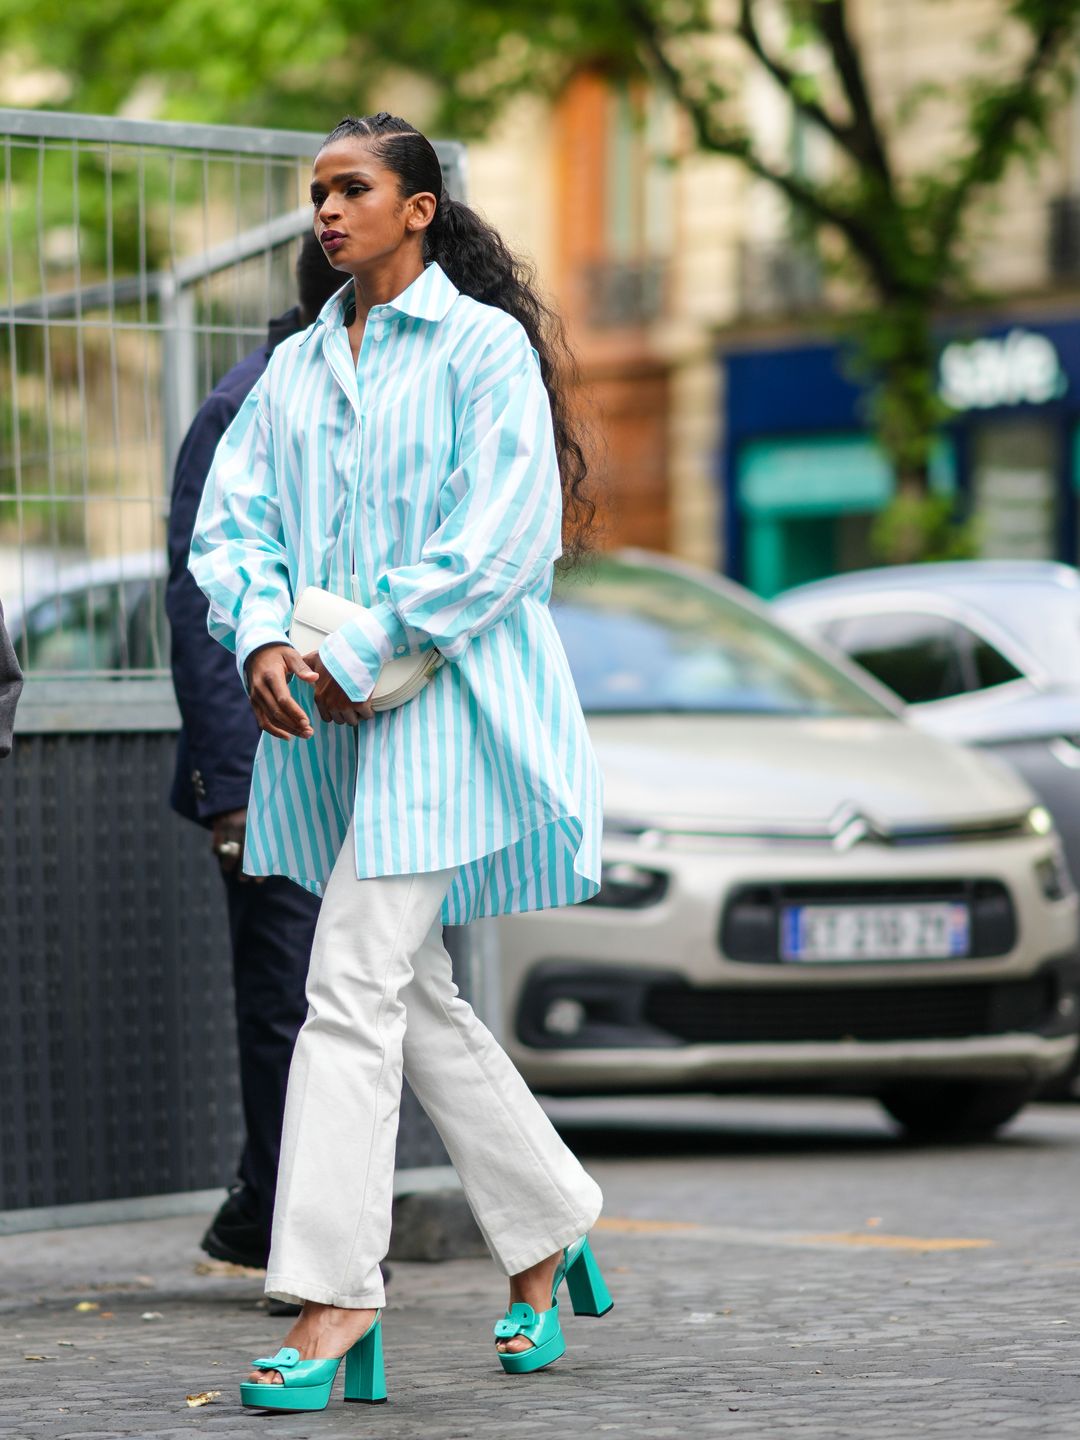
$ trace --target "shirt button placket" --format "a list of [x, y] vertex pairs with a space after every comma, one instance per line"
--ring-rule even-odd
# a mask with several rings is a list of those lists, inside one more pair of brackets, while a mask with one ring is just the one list
[[349, 581], [353, 600], [359, 600], [355, 578], [358, 571], [356, 547], [356, 519], [358, 504], [358, 494], [362, 469], [363, 433], [363, 413], [359, 409], [356, 414], [355, 449], [355, 458], [352, 483], [349, 487], [346, 509], [347, 538], [348, 554], [350, 558], [350, 568]]

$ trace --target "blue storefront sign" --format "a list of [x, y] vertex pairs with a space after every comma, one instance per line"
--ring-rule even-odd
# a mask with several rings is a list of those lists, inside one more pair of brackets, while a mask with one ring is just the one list
[[[890, 465], [868, 430], [865, 388], [854, 378], [850, 355], [835, 342], [724, 350], [726, 389], [722, 481], [725, 502], [724, 553], [727, 570], [764, 595], [819, 576], [873, 563], [870, 534], [874, 519], [893, 496], [895, 481]], [[1076, 523], [1080, 422], [1080, 317], [968, 322], [941, 335], [939, 390], [954, 414], [934, 451], [932, 484], [978, 515], [980, 544], [984, 554], [1077, 559]]]

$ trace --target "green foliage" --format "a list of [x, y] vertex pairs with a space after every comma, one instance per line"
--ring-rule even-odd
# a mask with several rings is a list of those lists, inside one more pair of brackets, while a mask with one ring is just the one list
[[[860, 353], [860, 375], [871, 387], [870, 419], [905, 484], [925, 491], [929, 452], [944, 415], [935, 391], [932, 315], [941, 305], [971, 296], [967, 257], [980, 204], [1017, 161], [1034, 163], [1048, 144], [1051, 119], [1075, 80], [1080, 0], [999, 0], [985, 35], [972, 46], [971, 73], [957, 75], [950, 92], [961, 99], [963, 121], [954, 151], [929, 155], [925, 168], [900, 175], [892, 161], [893, 138], [941, 88], [919, 84], [897, 102], [887, 124], [880, 116], [847, 15], [849, 0], [778, 0], [784, 31], [778, 49], [761, 0], [728, 0], [722, 10], [709, 0], [549, 0], [543, 7], [521, 0], [414, 0], [403, 6], [359, 0], [345, 7], [323, 0], [260, 0], [257, 5], [222, 4], [220, 0], [95, 0], [93, 5], [57, 0], [6, 0], [0, 15], [0, 53], [68, 77], [71, 109], [112, 113], [150, 95], [162, 116], [326, 131], [343, 112], [381, 107], [387, 68], [421, 76], [416, 96], [431, 100], [419, 123], [468, 138], [485, 132], [511, 97], [524, 92], [554, 93], [576, 65], [600, 62], [614, 72], [650, 71], [677, 99], [701, 149], [733, 158], [783, 193], [810, 243], [827, 230], [843, 240], [845, 275], [861, 282], [866, 302], [848, 327]], [[712, 59], [718, 14], [728, 15], [749, 64], [764, 69], [787, 94], [800, 121], [828, 135], [838, 162], [825, 180], [777, 164], [757, 150], [738, 109], [742, 73], [722, 74]], [[931, 549], [943, 546], [940, 515], [929, 501], [923, 510], [895, 512], [886, 528]]]
[[542, 8], [527, 3], [473, 3], [469, 0], [411, 0], [407, 6], [389, 6], [377, 0], [355, 0], [348, 6], [331, 5], [325, 0], [263, 0], [247, 6], [208, 0], [95, 0], [94, 5], [73, 5], [62, 0], [6, 0], [0, 12], [0, 51], [64, 73], [72, 85], [66, 109], [115, 114], [139, 94], [162, 94], [155, 113], [168, 118], [327, 131], [344, 112], [380, 107], [380, 85], [389, 65], [413, 70], [433, 88], [439, 127], [463, 135], [479, 135], [510, 96], [525, 89], [550, 90], [582, 56], [600, 57], [613, 65], [635, 65], [635, 49], [616, 0], [555, 0]]
[[976, 520], [959, 518], [951, 498], [930, 494], [906, 493], [902, 490], [875, 521], [870, 538], [871, 553], [878, 563], [893, 564], [969, 559], [979, 555], [979, 532]]

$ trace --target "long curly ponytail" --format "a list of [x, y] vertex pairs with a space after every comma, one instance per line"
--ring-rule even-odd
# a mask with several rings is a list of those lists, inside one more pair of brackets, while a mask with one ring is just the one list
[[568, 395], [578, 376], [560, 316], [537, 293], [534, 269], [511, 251], [496, 230], [468, 206], [447, 196], [437, 155], [429, 140], [407, 121], [386, 112], [364, 117], [345, 117], [327, 136], [323, 146], [343, 138], [361, 138], [384, 166], [397, 174], [403, 196], [429, 191], [437, 196], [436, 212], [425, 234], [425, 261], [437, 261], [459, 292], [509, 313], [521, 324], [540, 359], [541, 376], [549, 397], [563, 498], [564, 563], [572, 564], [587, 551], [597, 508], [587, 492], [588, 466], [580, 426], [571, 411]]

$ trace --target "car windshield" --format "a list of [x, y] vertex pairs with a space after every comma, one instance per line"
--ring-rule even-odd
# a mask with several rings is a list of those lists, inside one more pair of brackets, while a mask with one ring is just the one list
[[750, 607], [713, 587], [659, 566], [602, 559], [560, 582], [551, 606], [585, 711], [589, 713], [635, 713], [666, 712], [888, 717], [893, 712], [827, 660]]

